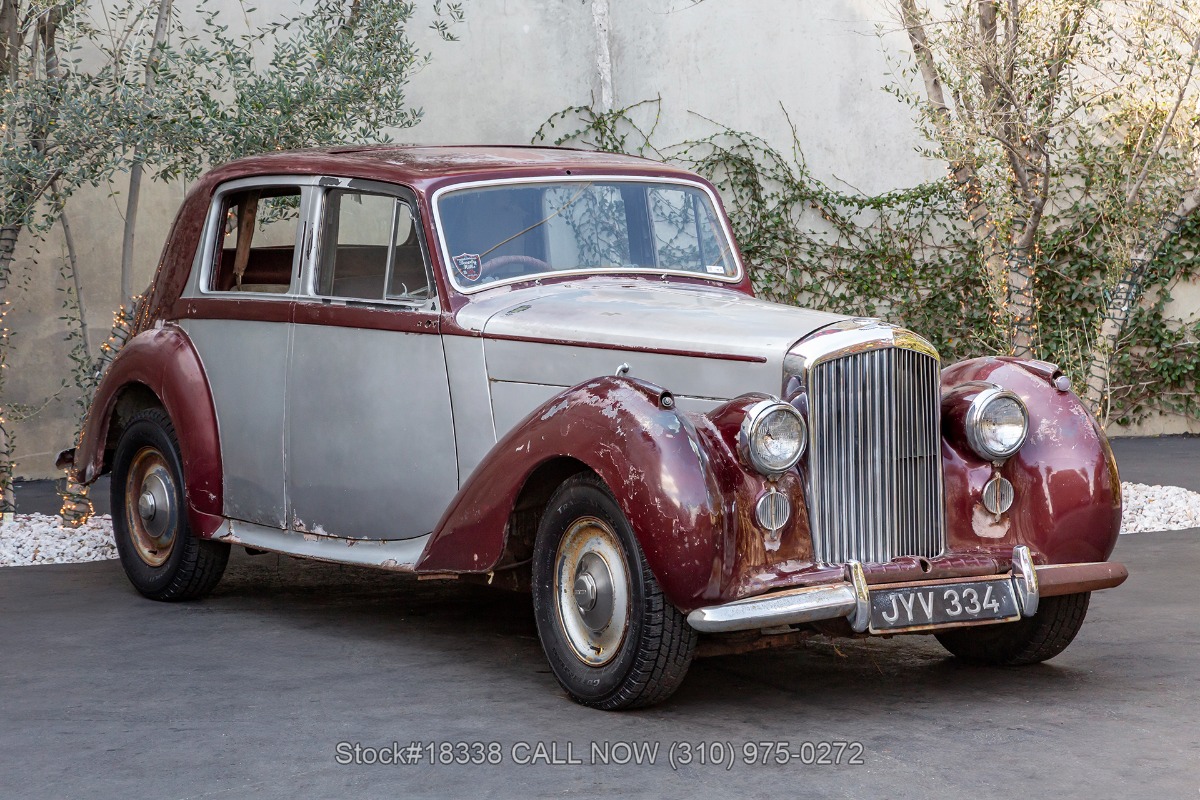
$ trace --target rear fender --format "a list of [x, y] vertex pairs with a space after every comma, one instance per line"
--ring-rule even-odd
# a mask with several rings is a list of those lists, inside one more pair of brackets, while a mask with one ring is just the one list
[[89, 484], [112, 467], [109, 461], [118, 433], [112, 426], [119, 399], [129, 391], [150, 391], [172, 420], [181, 454], [189, 518], [193, 532], [204, 538], [210, 537], [221, 523], [222, 503], [222, 476], [218, 427], [210, 390], [199, 357], [185, 333], [176, 326], [169, 324], [138, 333], [122, 348], [105, 373], [88, 412], [75, 454], [72, 475], [80, 483]]

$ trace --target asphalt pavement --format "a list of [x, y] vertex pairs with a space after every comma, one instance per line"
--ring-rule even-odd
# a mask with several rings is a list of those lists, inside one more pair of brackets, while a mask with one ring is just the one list
[[1112, 443], [1122, 480], [1154, 485], [1174, 485], [1200, 492], [1200, 436], [1165, 436], [1113, 439]]
[[[14, 496], [16, 513], [24, 513], [57, 514], [62, 504], [60, 493], [64, 480], [14, 480]], [[96, 514], [110, 514], [110, 504], [109, 498], [110, 486], [109, 476], [105, 475], [99, 478], [89, 490], [89, 496]]]
[[[214, 595], [198, 603], [164, 604], [144, 600], [131, 589], [116, 562], [0, 569], [0, 798], [590, 797], [939, 798], [944, 797], [1175, 798], [1200, 797], [1200, 617], [1193, 587], [1200, 568], [1200, 530], [1123, 536], [1113, 557], [1128, 564], [1132, 576], [1124, 586], [1094, 595], [1087, 622], [1073, 646], [1048, 664], [1010, 669], [969, 667], [952, 660], [928, 636], [853, 641], [815, 639], [795, 649], [698, 660], [681, 690], [664, 705], [636, 712], [605, 713], [579, 707], [565, 698], [549, 672], [537, 640], [528, 597], [479, 586], [425, 581], [382, 572], [238, 553]], [[1124, 479], [1184, 484], [1200, 473], [1200, 440], [1181, 440], [1168, 451], [1151, 444], [1117, 445]], [[407, 756], [420, 751], [419, 763], [387, 765], [338, 762], [394, 750]], [[838, 764], [805, 763], [836, 758], [821, 742], [849, 742]], [[798, 756], [778, 765], [777, 741]], [[477, 758], [482, 764], [441, 764], [440, 759]]]

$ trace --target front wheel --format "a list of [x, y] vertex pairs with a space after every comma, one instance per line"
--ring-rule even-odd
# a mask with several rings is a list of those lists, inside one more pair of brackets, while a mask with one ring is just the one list
[[543, 648], [555, 677], [571, 697], [583, 705], [609, 710], [646, 706], [665, 700], [683, 681], [696, 647], [696, 633], [677, 609], [664, 596], [643, 555], [630, 526], [605, 484], [593, 474], [580, 474], [565, 481], [554, 494], [539, 524], [532, 565], [534, 611]]
[[1013, 666], [1039, 663], [1058, 655], [1072, 642], [1083, 624], [1089, 604], [1090, 592], [1041, 598], [1037, 612], [1033, 616], [1010, 623], [958, 629], [937, 634], [936, 638], [952, 655], [967, 661], [992, 665]]
[[159, 409], [148, 409], [135, 415], [120, 437], [114, 458], [111, 482], [111, 500], [113, 531], [120, 560], [129, 580], [140, 593], [152, 599], [167, 601], [194, 599], [207, 594], [222, 577], [229, 555], [229, 544], [199, 539], [191, 534], [186, 511], [181, 456], [169, 416]]

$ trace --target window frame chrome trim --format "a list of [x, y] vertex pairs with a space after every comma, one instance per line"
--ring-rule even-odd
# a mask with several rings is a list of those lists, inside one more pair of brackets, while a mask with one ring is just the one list
[[[415, 191], [409, 187], [367, 179], [323, 177], [317, 182], [314, 200], [312, 242], [308, 250], [308, 261], [301, 276], [298, 298], [304, 300], [315, 300], [327, 305], [369, 308], [435, 311], [439, 308], [438, 289], [429, 248], [423, 229], [419, 199]], [[327, 192], [337, 190], [390, 197], [408, 205], [416, 231], [431, 295], [424, 299], [416, 298], [409, 300], [397, 298], [369, 299], [320, 294], [316, 290], [316, 282], [323, 242], [324, 219]], [[393, 242], [389, 247], [389, 252], [394, 246]]]
[[[311, 256], [311, 248], [307, 245], [312, 234], [314, 189], [319, 185], [320, 176], [300, 175], [263, 175], [230, 180], [217, 186], [210, 199], [197, 256], [199, 263], [194, 263], [183, 297], [188, 298], [221, 298], [267, 300], [290, 302], [301, 296], [302, 276], [306, 262]], [[222, 291], [209, 288], [215, 266], [216, 240], [221, 219], [225, 196], [231, 193], [259, 187], [282, 187], [299, 188], [301, 199], [291, 277], [287, 292]]]

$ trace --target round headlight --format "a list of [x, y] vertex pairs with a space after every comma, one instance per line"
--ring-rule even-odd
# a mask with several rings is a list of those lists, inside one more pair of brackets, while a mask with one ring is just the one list
[[753, 468], [765, 475], [776, 475], [789, 469], [797, 463], [804, 451], [807, 439], [807, 429], [804, 420], [796, 409], [789, 404], [767, 399], [748, 409], [740, 430], [739, 445], [743, 456]]
[[971, 403], [967, 412], [965, 428], [969, 444], [976, 453], [989, 460], [1000, 460], [1008, 458], [1018, 451], [1025, 441], [1028, 431], [1028, 413], [1024, 404], [1018, 396], [1009, 391], [993, 387], [980, 392]]

